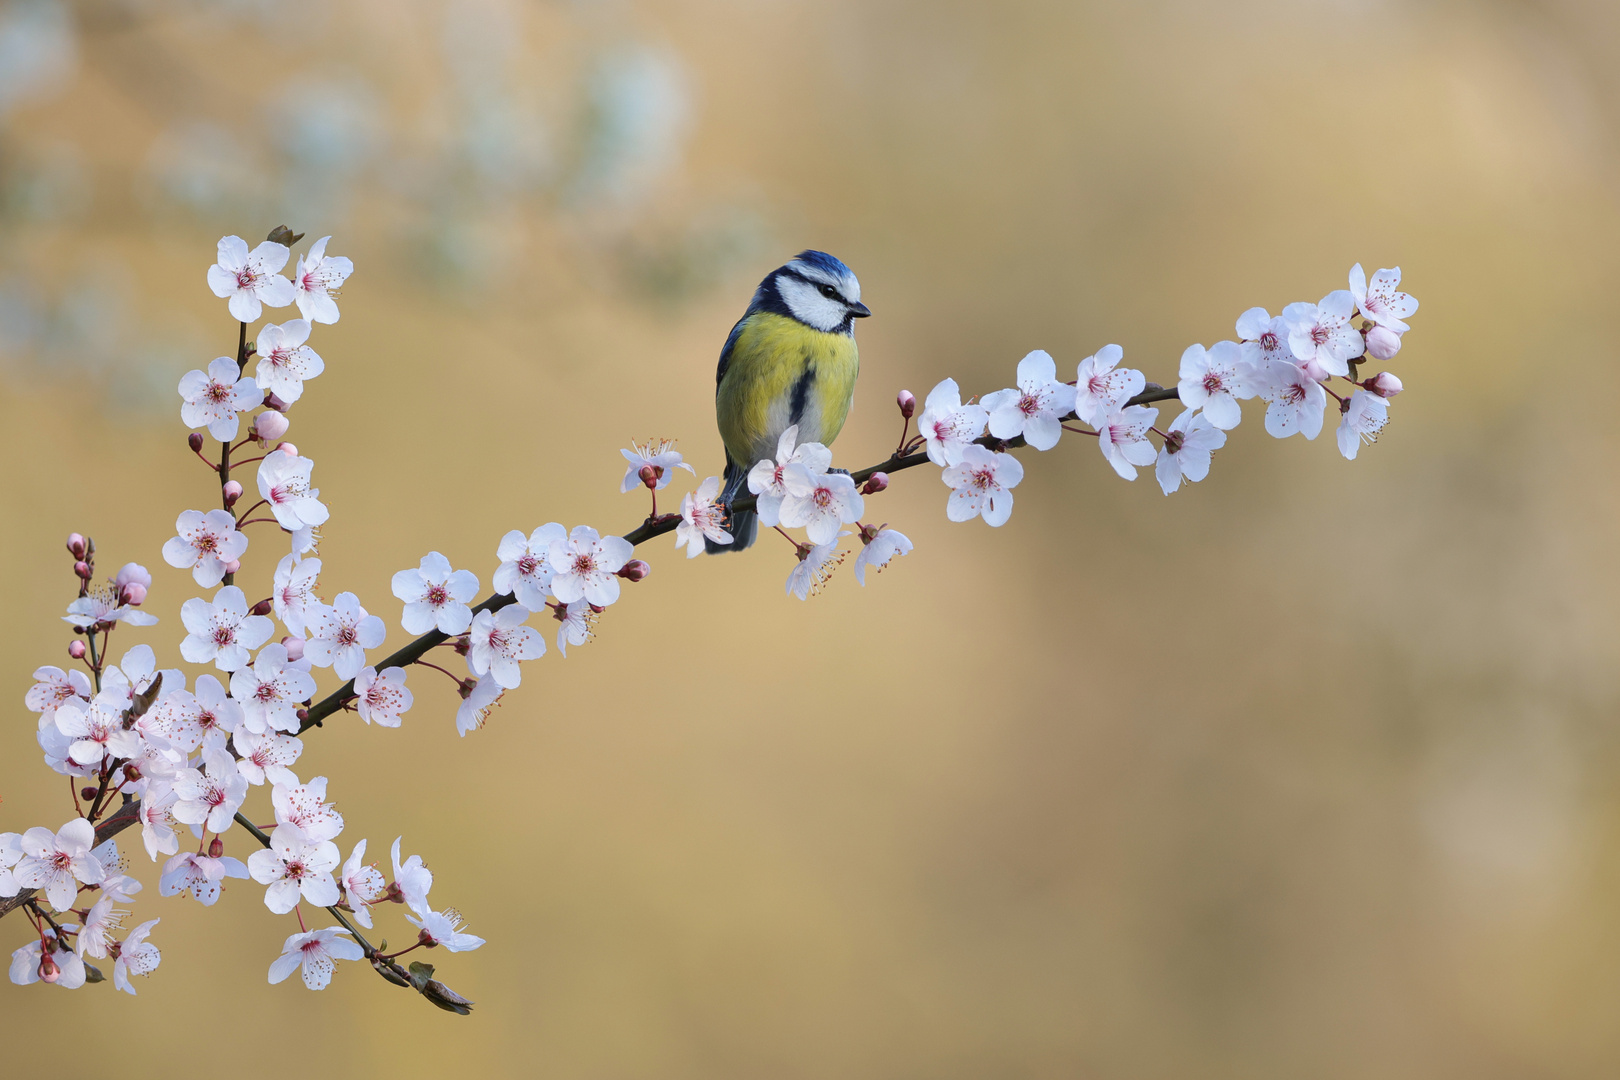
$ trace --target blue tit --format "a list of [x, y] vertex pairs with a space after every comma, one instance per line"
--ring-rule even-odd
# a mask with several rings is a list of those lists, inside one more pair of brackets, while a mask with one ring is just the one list
[[[782, 433], [798, 424], [798, 442], [832, 443], [843, 427], [851, 406], [860, 361], [853, 333], [854, 319], [868, 317], [857, 278], [841, 261], [821, 251], [807, 250], [763, 279], [743, 317], [735, 324], [718, 358], [716, 412], [726, 457], [721, 503], [727, 507], [746, 489], [746, 476], [755, 462], [774, 457]], [[752, 510], [732, 514], [729, 529], [734, 539], [731, 545], [705, 544], [709, 554], [751, 547], [759, 524]]]

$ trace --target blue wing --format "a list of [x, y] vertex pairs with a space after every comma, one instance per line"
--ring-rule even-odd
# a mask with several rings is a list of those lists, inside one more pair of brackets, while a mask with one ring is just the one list
[[734, 326], [724, 344], [719, 358], [716, 379], [717, 391], [728, 369], [735, 343], [744, 325], [752, 312], [744, 315]]

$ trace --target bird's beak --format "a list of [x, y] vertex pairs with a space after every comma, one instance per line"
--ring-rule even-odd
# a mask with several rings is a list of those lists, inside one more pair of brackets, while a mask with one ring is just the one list
[[872, 314], [870, 310], [864, 303], [856, 302], [848, 306], [849, 313], [856, 318], [863, 318], [868, 317]]

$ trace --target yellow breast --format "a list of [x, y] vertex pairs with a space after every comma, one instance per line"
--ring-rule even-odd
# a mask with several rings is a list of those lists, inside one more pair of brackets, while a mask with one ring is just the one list
[[772, 313], [759, 313], [747, 318], [734, 341], [726, 372], [718, 387], [716, 403], [719, 428], [726, 447], [735, 462], [747, 464], [773, 455], [782, 432], [793, 423], [799, 424], [799, 442], [833, 443], [848, 416], [859, 367], [858, 349], [852, 336], [818, 331], [789, 317]]

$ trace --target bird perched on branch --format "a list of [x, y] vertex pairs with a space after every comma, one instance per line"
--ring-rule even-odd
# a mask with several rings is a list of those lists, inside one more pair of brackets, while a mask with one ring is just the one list
[[[744, 315], [733, 328], [721, 352], [717, 373], [716, 413], [727, 457], [720, 503], [730, 511], [731, 502], [746, 489], [747, 473], [756, 462], [773, 456], [784, 430], [798, 424], [798, 442], [833, 443], [848, 417], [859, 367], [853, 320], [869, 316], [857, 278], [840, 260], [820, 251], [807, 250], [764, 278]], [[748, 548], [757, 536], [758, 519], [751, 510], [730, 515], [731, 545], [705, 544], [710, 554]]]

